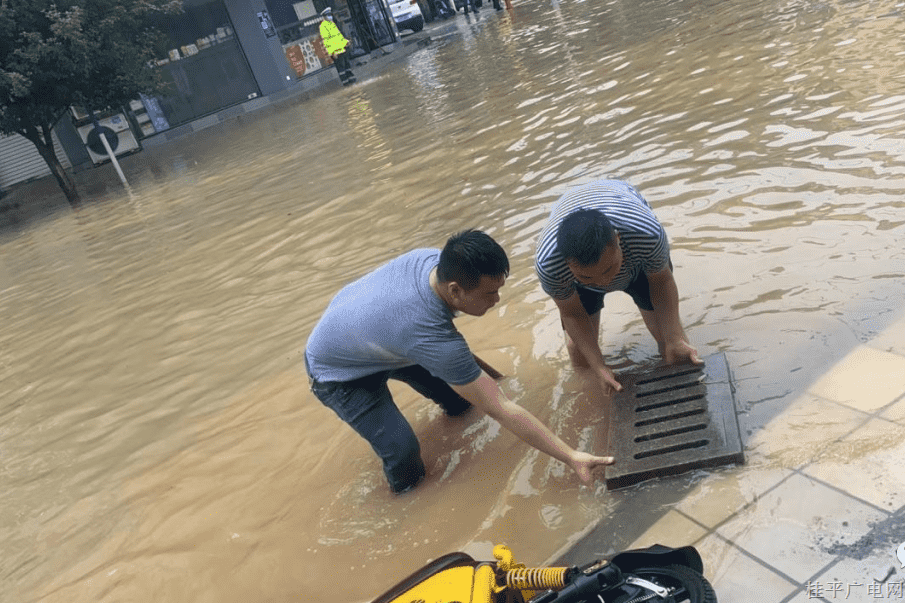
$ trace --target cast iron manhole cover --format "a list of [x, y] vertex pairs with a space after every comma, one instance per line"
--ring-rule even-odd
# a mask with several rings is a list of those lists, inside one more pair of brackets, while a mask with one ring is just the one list
[[607, 489], [617, 489], [656, 477], [676, 474], [698, 468], [745, 462], [729, 368], [723, 352], [704, 357], [704, 365], [665, 366], [619, 374], [619, 379], [624, 389], [613, 396], [609, 436], [610, 454], [616, 458], [616, 464], [606, 468]]

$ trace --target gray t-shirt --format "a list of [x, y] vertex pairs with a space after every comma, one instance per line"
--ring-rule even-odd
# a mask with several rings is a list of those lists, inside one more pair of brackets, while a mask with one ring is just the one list
[[453, 313], [431, 288], [429, 280], [431, 271], [438, 265], [440, 251], [436, 249], [418, 249], [402, 255], [341, 289], [331, 302], [309, 337], [305, 352], [312, 375], [320, 382], [349, 381], [379, 372], [396, 369], [416, 364], [423, 366], [433, 375], [452, 385], [464, 385], [477, 379], [481, 372], [464, 338], [453, 325]]

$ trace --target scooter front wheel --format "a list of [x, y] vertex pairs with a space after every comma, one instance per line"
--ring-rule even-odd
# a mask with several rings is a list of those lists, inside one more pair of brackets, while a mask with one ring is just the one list
[[[669, 566], [637, 568], [625, 573], [625, 577], [634, 576], [657, 586], [667, 592], [658, 594], [645, 587], [643, 582], [637, 582], [633, 585], [648, 591], [639, 599], [639, 592], [635, 589], [623, 585], [624, 592], [614, 598], [606, 598], [606, 603], [625, 603], [642, 600], [648, 603], [717, 603], [715, 592], [710, 584], [703, 575], [691, 568], [680, 565], [667, 565]], [[634, 592], [627, 592], [630, 588]]]

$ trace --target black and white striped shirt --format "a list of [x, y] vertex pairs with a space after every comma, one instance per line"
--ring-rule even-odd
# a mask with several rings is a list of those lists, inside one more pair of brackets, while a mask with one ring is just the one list
[[567, 215], [579, 209], [596, 209], [605, 214], [619, 235], [623, 261], [620, 271], [605, 288], [584, 286], [589, 289], [606, 292], [625, 290], [642, 270], [646, 275], [658, 272], [669, 266], [669, 243], [665, 232], [647, 202], [634, 187], [624, 182], [613, 180], [600, 180], [570, 190], [563, 195], [552, 209], [548, 222], [538, 239], [535, 265], [543, 290], [553, 298], [561, 300], [570, 297], [578, 284], [565, 260], [557, 251], [557, 233], [560, 225]]

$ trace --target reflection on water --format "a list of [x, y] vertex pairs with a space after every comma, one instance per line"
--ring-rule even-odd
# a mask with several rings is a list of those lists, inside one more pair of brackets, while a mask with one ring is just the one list
[[[554, 305], [541, 291], [533, 272], [533, 246], [551, 204], [568, 186], [604, 176], [628, 179], [649, 199], [670, 234], [687, 331], [702, 353], [724, 350], [733, 365], [746, 432], [764, 424], [832, 362], [887, 323], [902, 300], [905, 167], [905, 101], [897, 75], [905, 66], [901, 7], [865, 2], [616, 2], [516, 3], [514, 10], [457, 19], [457, 30], [368, 82], [135, 156], [125, 163], [138, 198], [110, 191], [82, 212], [0, 233], [0, 458], [2, 462], [0, 561], [4, 601], [358, 601], [371, 599], [426, 560], [460, 548], [485, 556], [493, 542], [507, 542], [525, 563], [543, 562], [620, 504], [600, 486], [584, 487], [561, 465], [529, 449], [484, 416], [447, 418], [400, 385], [395, 397], [421, 437], [429, 474], [426, 484], [408, 496], [390, 496], [372, 451], [309, 393], [300, 363], [306, 337], [336, 289], [413, 246], [441, 246], [449, 234], [466, 227], [485, 228], [510, 251], [513, 269], [500, 305], [484, 319], [462, 318], [459, 325], [475, 350], [509, 375], [506, 390], [570, 441], [594, 451], [604, 447], [605, 401], [588, 394], [569, 371]], [[626, 296], [611, 296], [603, 320], [602, 347], [614, 364], [645, 361], [657, 350]], [[640, 513], [653, 521], [663, 510], [655, 503]], [[771, 463], [754, 449], [751, 463]]]

